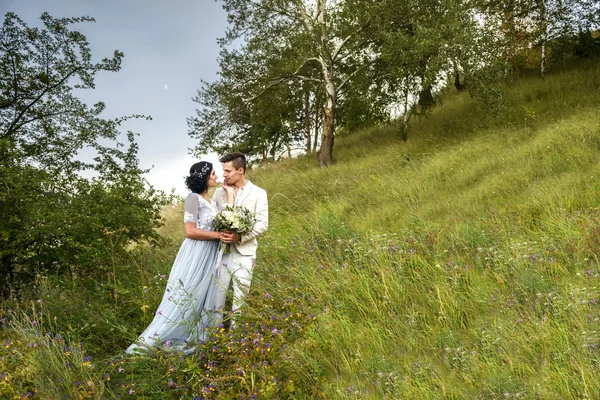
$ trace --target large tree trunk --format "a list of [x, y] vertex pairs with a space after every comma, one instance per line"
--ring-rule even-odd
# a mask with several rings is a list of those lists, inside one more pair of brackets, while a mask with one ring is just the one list
[[[334, 130], [335, 132], [335, 97], [331, 95], [332, 91], [326, 89], [326, 99], [324, 108], [323, 125], [323, 130], [320, 150], [319, 153], [319, 167], [329, 167], [333, 162]], [[334, 89], [332, 93], [336, 93]]]
[[318, 45], [320, 55], [319, 58], [322, 68], [325, 97], [325, 102], [323, 112], [323, 130], [321, 144], [318, 158], [320, 167], [327, 167], [333, 164], [333, 154], [335, 123], [335, 113], [337, 92], [338, 88], [335, 83], [334, 78], [334, 61], [335, 57], [327, 50], [329, 41], [329, 33], [326, 28], [326, 0], [317, 0], [318, 19], [317, 19], [321, 29], [320, 41]]

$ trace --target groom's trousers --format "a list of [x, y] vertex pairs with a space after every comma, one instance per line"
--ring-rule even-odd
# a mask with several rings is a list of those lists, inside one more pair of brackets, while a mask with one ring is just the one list
[[223, 255], [222, 261], [218, 267], [217, 275], [218, 279], [216, 298], [216, 308], [223, 311], [226, 302], [227, 292], [231, 284], [233, 288], [233, 300], [232, 307], [234, 312], [238, 312], [250, 288], [252, 277], [253, 268], [255, 263], [255, 256], [246, 256], [239, 253], [234, 245], [230, 246], [231, 253]]

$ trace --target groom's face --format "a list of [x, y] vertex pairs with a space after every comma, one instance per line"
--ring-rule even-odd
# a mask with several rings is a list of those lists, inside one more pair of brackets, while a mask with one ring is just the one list
[[226, 162], [223, 164], [224, 178], [225, 182], [230, 185], [236, 185], [240, 180], [243, 175], [243, 168], [235, 169], [231, 162]]

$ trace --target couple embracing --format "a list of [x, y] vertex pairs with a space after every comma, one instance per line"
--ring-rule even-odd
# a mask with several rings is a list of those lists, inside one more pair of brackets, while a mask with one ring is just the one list
[[[223, 185], [215, 191], [212, 199], [208, 197], [208, 190], [217, 186], [217, 177], [211, 163], [203, 161], [193, 164], [185, 184], [191, 192], [185, 201], [184, 220], [186, 238], [182, 244], [172, 267], [161, 303], [152, 322], [126, 352], [131, 354], [150, 348], [162, 348], [178, 350], [191, 354], [195, 342], [204, 340], [208, 329], [220, 325], [228, 290], [233, 287], [233, 311], [237, 313], [250, 287], [257, 248], [257, 238], [268, 229], [268, 201], [266, 192], [245, 178], [246, 160], [243, 153], [232, 153], [221, 157], [219, 161], [223, 163], [224, 179]], [[213, 221], [218, 213], [228, 206], [244, 206], [255, 216], [255, 222], [250, 232], [240, 235], [230, 231], [218, 232], [213, 229]], [[228, 244], [230, 251], [225, 253], [220, 243]]]

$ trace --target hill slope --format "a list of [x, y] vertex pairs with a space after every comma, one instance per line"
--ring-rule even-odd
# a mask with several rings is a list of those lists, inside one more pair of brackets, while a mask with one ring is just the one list
[[600, 67], [593, 62], [551, 77], [522, 79], [506, 86], [505, 110], [499, 118], [464, 94], [451, 93], [429, 118], [414, 122], [409, 142], [398, 141], [393, 127], [375, 128], [340, 139], [336, 144], [336, 166], [319, 170], [309, 158], [278, 163], [255, 172], [252, 179], [270, 192], [271, 228], [262, 242], [256, 282], [270, 291], [292, 288], [309, 294], [320, 311], [315, 325], [294, 350], [311, 372], [305, 379], [313, 385], [322, 386], [327, 398], [599, 398], [599, 272], [597, 259], [600, 237]]
[[600, 63], [592, 60], [546, 78], [523, 78], [506, 84], [504, 107], [497, 116], [465, 94], [450, 92], [428, 118], [413, 120], [408, 143], [399, 140], [394, 126], [371, 128], [336, 139], [335, 166], [320, 170], [311, 156], [266, 165], [251, 172], [251, 179], [270, 194], [270, 229], [261, 239], [251, 294], [236, 329], [220, 329], [190, 356], [162, 350], [140, 357], [124, 356], [123, 351], [152, 320], [165, 288], [167, 275], [182, 237], [180, 206], [168, 211], [163, 234], [176, 239], [162, 248], [133, 247], [127, 259], [116, 259], [102, 271], [74, 271], [69, 275], [42, 274], [19, 290], [0, 307], [0, 328], [6, 340], [0, 348], [0, 398], [55, 398], [240, 399], [402, 399], [600, 399], [600, 269], [597, 261], [600, 248]]

